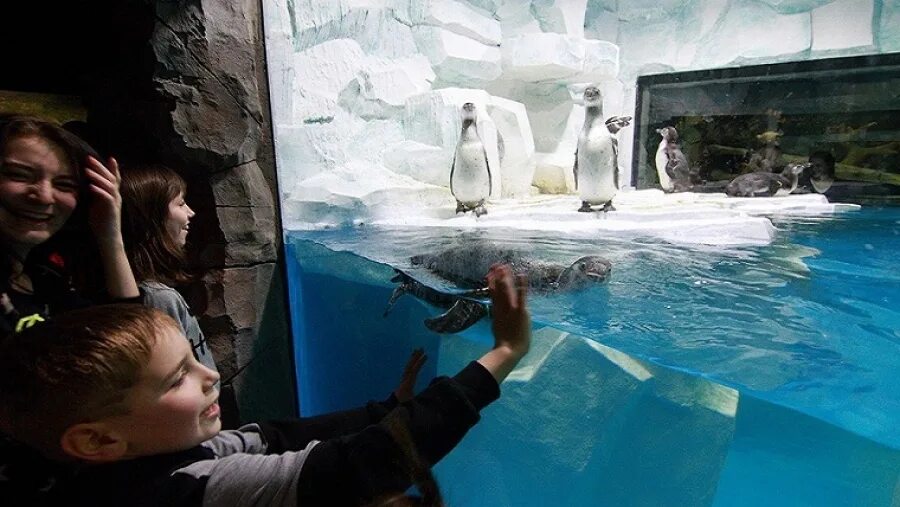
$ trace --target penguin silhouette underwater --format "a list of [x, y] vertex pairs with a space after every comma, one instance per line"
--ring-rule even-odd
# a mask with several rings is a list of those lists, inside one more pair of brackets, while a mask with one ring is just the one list
[[589, 86], [584, 90], [585, 122], [578, 138], [573, 169], [575, 186], [582, 204], [578, 211], [583, 212], [593, 211], [592, 206], [603, 205], [600, 211], [613, 211], [612, 201], [618, 189], [617, 142], [613, 135], [630, 122], [630, 117], [611, 117], [605, 123], [602, 119], [602, 95], [596, 86]]
[[457, 202], [456, 213], [471, 211], [478, 217], [488, 212], [483, 205], [492, 192], [491, 171], [486, 151], [478, 132], [476, 123], [477, 115], [475, 104], [468, 102], [461, 107], [462, 129], [451, 166], [450, 183], [451, 192]]

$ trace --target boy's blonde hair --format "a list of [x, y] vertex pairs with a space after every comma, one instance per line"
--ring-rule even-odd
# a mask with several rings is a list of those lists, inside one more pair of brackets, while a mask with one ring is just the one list
[[0, 427], [16, 439], [51, 455], [60, 454], [60, 440], [64, 432], [75, 424], [94, 421], [129, 412], [125, 402], [129, 389], [137, 384], [144, 368], [149, 362], [160, 332], [168, 326], [177, 328], [177, 323], [162, 312], [136, 304], [117, 304], [91, 307], [62, 314], [19, 333], [10, 334], [0, 344]]

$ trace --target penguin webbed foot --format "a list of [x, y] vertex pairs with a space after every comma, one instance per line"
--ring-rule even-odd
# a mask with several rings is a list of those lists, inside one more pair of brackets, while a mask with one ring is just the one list
[[475, 214], [476, 218], [481, 216], [487, 214], [487, 211], [483, 204], [480, 204], [473, 209], [473, 213]]
[[586, 201], [582, 201], [581, 207], [576, 211], [581, 212], [590, 212], [594, 211], [591, 207], [591, 205]]
[[612, 205], [612, 201], [607, 201], [609, 202], [605, 203], [600, 211], [605, 212], [603, 213], [610, 211], [615, 211], [615, 207]]
[[455, 214], [464, 213], [468, 210], [467, 209], [461, 202], [457, 201], [457, 204]]
[[424, 323], [426, 328], [436, 333], [443, 334], [451, 334], [460, 332], [470, 327], [483, 317], [490, 315], [490, 309], [486, 304], [464, 299], [460, 299], [449, 309], [444, 313], [436, 317], [425, 319]]

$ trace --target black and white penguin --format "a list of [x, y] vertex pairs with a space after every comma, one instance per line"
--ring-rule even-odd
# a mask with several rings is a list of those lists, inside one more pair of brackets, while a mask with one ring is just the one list
[[762, 197], [785, 196], [794, 191], [797, 187], [799, 176], [812, 165], [809, 163], [799, 164], [793, 163], [787, 165], [781, 174], [775, 173], [755, 172], [742, 175], [735, 178], [726, 186], [725, 193], [732, 197]]
[[661, 188], [666, 192], [682, 191], [690, 188], [691, 173], [687, 158], [682, 151], [678, 143], [678, 133], [674, 127], [666, 127], [656, 130], [662, 137], [655, 156], [655, 163]]
[[492, 192], [491, 172], [486, 151], [482, 141], [478, 133], [476, 123], [477, 116], [475, 104], [468, 102], [462, 105], [461, 113], [462, 127], [451, 168], [450, 181], [451, 192], [457, 202], [456, 213], [473, 211], [477, 218], [487, 212], [483, 204]]
[[[573, 167], [575, 186], [582, 203], [578, 211], [585, 212], [592, 211], [591, 205], [603, 205], [602, 211], [613, 210], [612, 201], [618, 189], [618, 175], [616, 142], [612, 135], [610, 126], [602, 120], [602, 97], [599, 89], [593, 85], [584, 90], [585, 122], [578, 138], [574, 167]], [[618, 125], [618, 121], [612, 121], [613, 129]]]

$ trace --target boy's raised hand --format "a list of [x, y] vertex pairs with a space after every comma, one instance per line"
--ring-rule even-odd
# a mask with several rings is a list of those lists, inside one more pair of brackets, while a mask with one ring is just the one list
[[524, 357], [530, 347], [531, 329], [530, 315], [526, 303], [528, 282], [524, 275], [513, 276], [512, 270], [506, 265], [499, 264], [492, 266], [487, 276], [487, 280], [493, 304], [493, 320], [492, 329], [495, 339], [495, 347], [505, 346]]
[[531, 322], [527, 304], [527, 278], [521, 275], [514, 278], [512, 271], [507, 265], [500, 264], [492, 266], [486, 278], [493, 305], [493, 318], [492, 329], [494, 336], [494, 348], [478, 361], [490, 371], [498, 382], [502, 382], [530, 348], [531, 336]]
[[402, 374], [400, 382], [394, 392], [395, 396], [400, 403], [413, 399], [414, 393], [414, 389], [418, 375], [427, 360], [427, 356], [422, 348], [417, 348], [411, 354], [406, 364]]

